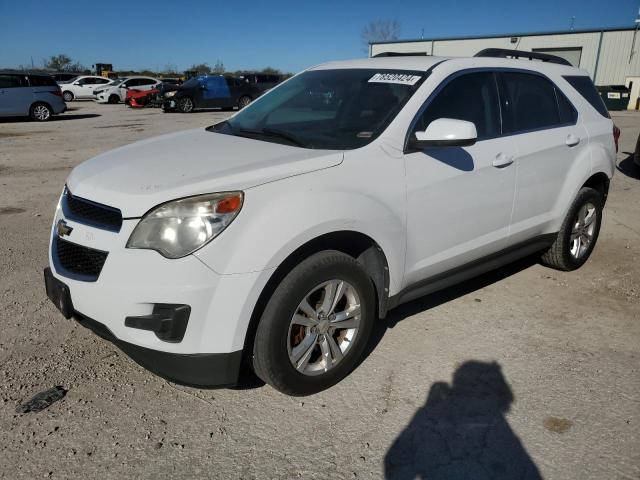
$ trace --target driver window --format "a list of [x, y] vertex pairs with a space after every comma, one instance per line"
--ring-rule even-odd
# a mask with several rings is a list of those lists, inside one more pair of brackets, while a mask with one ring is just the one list
[[441, 118], [448, 118], [469, 121], [475, 124], [479, 140], [501, 136], [501, 127], [499, 103], [496, 83], [493, 72], [478, 72], [465, 74], [448, 82], [430, 103], [418, 121], [414, 131], [425, 130], [432, 121]]

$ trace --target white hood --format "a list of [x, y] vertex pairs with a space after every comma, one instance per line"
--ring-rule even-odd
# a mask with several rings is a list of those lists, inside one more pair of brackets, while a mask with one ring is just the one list
[[71, 194], [120, 209], [124, 217], [139, 217], [158, 204], [174, 199], [192, 195], [234, 190], [241, 190], [288, 177], [334, 166], [342, 162], [343, 152], [307, 149], [211, 132], [199, 128], [148, 139], [113, 150], [90, 159], [74, 168], [66, 182]]

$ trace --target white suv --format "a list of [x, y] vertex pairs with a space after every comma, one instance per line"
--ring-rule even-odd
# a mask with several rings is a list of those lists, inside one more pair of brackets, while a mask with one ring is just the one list
[[107, 103], [114, 104], [125, 101], [128, 89], [133, 88], [137, 90], [149, 90], [154, 88], [161, 84], [161, 81], [157, 79], [149, 77], [139, 77], [128, 77], [117, 79], [115, 80], [104, 88], [94, 89], [94, 100], [100, 103]]
[[259, 377], [284, 393], [303, 396], [330, 387], [348, 374], [360, 360], [375, 322], [399, 304], [539, 251], [543, 264], [562, 270], [575, 270], [587, 260], [597, 240], [615, 156], [613, 125], [587, 74], [552, 57], [543, 62], [490, 57], [469, 58], [391, 57], [328, 63], [297, 74], [221, 124], [149, 139], [100, 155], [76, 167], [69, 176], [53, 221], [49, 261], [45, 274], [48, 295], [68, 319], [72, 317], [114, 343], [142, 365], [168, 379], [196, 386], [227, 385], [237, 382], [243, 364], [251, 367]]
[[110, 79], [98, 76], [79, 76], [66, 82], [60, 82], [59, 84], [65, 101], [68, 102], [78, 99], [93, 99], [93, 92], [100, 87], [104, 87], [111, 83]]

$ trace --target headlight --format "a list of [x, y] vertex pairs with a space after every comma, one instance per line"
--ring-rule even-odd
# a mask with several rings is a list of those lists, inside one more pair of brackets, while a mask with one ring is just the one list
[[165, 98], [170, 98], [176, 95], [177, 91], [172, 91], [165, 93]]
[[153, 209], [144, 216], [135, 228], [127, 243], [126, 248], [152, 249], [157, 251], [165, 257], [174, 259], [183, 257], [192, 253], [206, 244], [218, 235], [230, 224], [240, 211], [243, 203], [243, 192], [227, 192], [221, 193], [201, 195], [168, 202]]

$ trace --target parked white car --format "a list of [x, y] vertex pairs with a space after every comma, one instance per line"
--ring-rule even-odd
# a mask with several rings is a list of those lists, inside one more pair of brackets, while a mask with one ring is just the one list
[[160, 80], [149, 77], [133, 76], [135, 77], [127, 77], [115, 80], [104, 88], [94, 89], [94, 99], [99, 103], [115, 103], [124, 102], [126, 98], [127, 90], [134, 87], [137, 90], [148, 90], [154, 88], [162, 83]]
[[111, 83], [111, 80], [107, 78], [99, 76], [79, 76], [66, 82], [59, 82], [63, 95], [64, 100], [68, 102], [79, 99], [93, 99], [93, 93], [97, 88], [105, 86]]
[[116, 344], [139, 363], [167, 379], [198, 386], [235, 384], [244, 361], [267, 383], [286, 394], [307, 395], [329, 387], [348, 375], [361, 358], [375, 323], [397, 305], [537, 252], [543, 264], [561, 270], [576, 270], [588, 259], [597, 241], [615, 157], [614, 126], [587, 73], [555, 57], [523, 53], [546, 62], [510, 59], [505, 52], [493, 51], [472, 58], [394, 57], [335, 62], [316, 66], [284, 82], [223, 123], [149, 139], [99, 155], [76, 167], [68, 178], [53, 220], [49, 261], [45, 274], [48, 295], [67, 318], [73, 318]]

